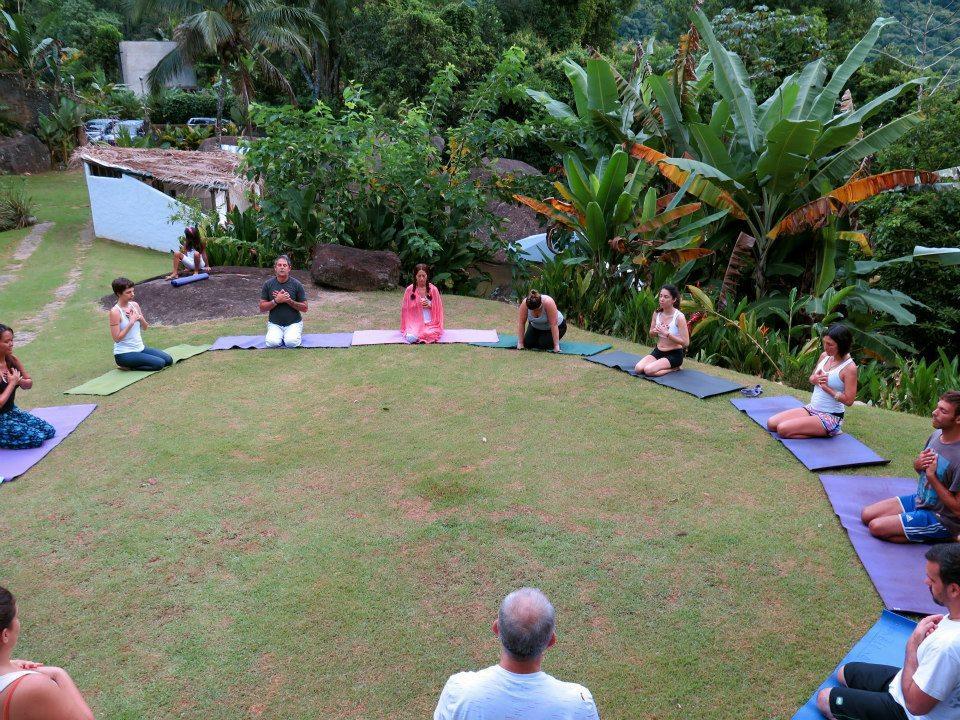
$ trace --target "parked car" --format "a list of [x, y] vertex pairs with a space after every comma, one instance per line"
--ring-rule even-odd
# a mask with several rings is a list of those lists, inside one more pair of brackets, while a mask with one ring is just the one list
[[102, 134], [101, 140], [112, 145], [116, 143], [119, 136], [123, 133], [127, 134], [131, 138], [144, 135], [144, 124], [143, 120], [119, 120], [111, 123]]
[[93, 142], [99, 141], [104, 133], [110, 125], [116, 121], [116, 119], [106, 118], [99, 118], [86, 121], [84, 127], [88, 141]]
[[216, 118], [208, 117], [193, 117], [187, 120], [187, 126], [207, 126], [216, 124]]

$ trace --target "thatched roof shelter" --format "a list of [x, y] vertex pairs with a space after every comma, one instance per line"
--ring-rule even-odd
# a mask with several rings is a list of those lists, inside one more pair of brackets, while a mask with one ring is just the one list
[[221, 151], [204, 152], [153, 148], [135, 148], [117, 147], [100, 144], [90, 144], [79, 148], [73, 153], [72, 164], [78, 165], [82, 162], [93, 163], [147, 180], [153, 180], [195, 189], [212, 189], [236, 192], [250, 187], [249, 181], [239, 175], [240, 155]]

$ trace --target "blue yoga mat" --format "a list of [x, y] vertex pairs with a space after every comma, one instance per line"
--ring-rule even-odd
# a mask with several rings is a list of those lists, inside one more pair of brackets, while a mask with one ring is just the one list
[[806, 704], [797, 711], [791, 720], [824, 720], [816, 706], [816, 695], [824, 688], [838, 686], [837, 671], [842, 665], [851, 662], [867, 662], [902, 667], [906, 643], [916, 624], [912, 621], [884, 609], [881, 616], [861, 640], [856, 643], [825, 682], [813, 694]]
[[202, 273], [175, 278], [170, 281], [170, 285], [177, 287], [199, 281], [209, 279], [209, 274], [205, 272]]
[[[561, 340], [560, 347], [560, 354], [588, 356], [594, 355], [610, 348], [611, 344], [594, 344], [590, 343]], [[518, 339], [516, 335], [506, 335], [500, 334], [498, 342], [475, 342], [469, 344], [480, 347], [487, 347], [507, 349], [516, 349]]]
[[[846, 433], [831, 438], [785, 439], [770, 433], [774, 437], [780, 441], [807, 469], [813, 471], [885, 464], [889, 462], [854, 437]], [[767, 432], [767, 420], [772, 416], [784, 410], [801, 407], [805, 404], [793, 396], [774, 396], [761, 398], [737, 398], [730, 400], [733, 405], [744, 412]]]

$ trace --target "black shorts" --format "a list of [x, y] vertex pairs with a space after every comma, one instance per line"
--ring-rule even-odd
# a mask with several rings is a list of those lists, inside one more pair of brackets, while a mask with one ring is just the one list
[[684, 358], [684, 350], [681, 348], [665, 352], [655, 347], [650, 354], [652, 356], [656, 359], [660, 359], [665, 358], [669, 360], [670, 366], [672, 368], [677, 368], [681, 366]]
[[889, 685], [901, 668], [871, 663], [851, 662], [844, 666], [844, 678], [848, 687], [836, 687], [831, 689], [829, 697], [830, 710], [834, 717], [846, 720], [907, 720], [907, 714], [903, 707], [897, 703], [889, 692]]

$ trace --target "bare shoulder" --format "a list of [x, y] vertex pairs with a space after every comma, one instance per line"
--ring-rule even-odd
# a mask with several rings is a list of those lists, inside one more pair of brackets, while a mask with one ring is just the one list
[[10, 705], [18, 709], [17, 716], [29, 720], [36, 718], [47, 717], [50, 710], [58, 707], [62, 697], [62, 690], [51, 678], [39, 673], [31, 673], [23, 677], [22, 681], [18, 684]]

